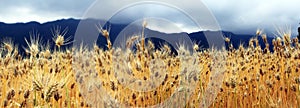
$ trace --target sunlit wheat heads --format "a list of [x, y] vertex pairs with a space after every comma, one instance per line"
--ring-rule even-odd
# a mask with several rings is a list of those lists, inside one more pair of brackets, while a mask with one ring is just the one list
[[[30, 32], [30, 38], [25, 38], [26, 45], [23, 47], [27, 55], [22, 56], [19, 54], [17, 45], [10, 39], [1, 42], [0, 49], [0, 107], [66, 107], [70, 108], [87, 107], [153, 107], [160, 105], [163, 107], [187, 107], [196, 108], [200, 107], [219, 108], [233, 107], [234, 108], [243, 108], [253, 107], [257, 108], [276, 107], [281, 108], [300, 107], [300, 53], [298, 40], [292, 38], [289, 31], [279, 33], [269, 44], [268, 40], [269, 36], [260, 30], [250, 39], [248, 43], [243, 43], [237, 48], [233, 47], [235, 44], [230, 37], [224, 37], [224, 41], [229, 45], [229, 50], [223, 49], [219, 51], [215, 49], [203, 49], [196, 43], [192, 46], [193, 52], [187, 50], [185, 44], [178, 44], [175, 55], [170, 45], [161, 43], [161, 47], [155, 47], [155, 43], [150, 41], [146, 42], [142, 45], [142, 35], [134, 35], [126, 40], [126, 49], [114, 48], [110, 42], [109, 28], [104, 29], [98, 25], [99, 32], [106, 38], [108, 50], [103, 49], [95, 43], [93, 48], [89, 49], [84, 46], [71, 48], [62, 49], [61, 47], [72, 42], [70, 38], [66, 37], [67, 29], [62, 30], [60, 26], [52, 29], [53, 41], [44, 44], [41, 37], [37, 32]], [[263, 48], [259, 43], [260, 38], [266, 48]], [[51, 47], [59, 48], [59, 50], [52, 50]], [[136, 46], [136, 50], [131, 49]]]
[[65, 28], [63, 31], [60, 26], [56, 26], [58, 27], [55, 27], [52, 29], [51, 30], [53, 37], [53, 41], [54, 41], [56, 46], [59, 48], [64, 45], [68, 45], [68, 44], [72, 43], [71, 38], [72, 37], [66, 37], [67, 31], [68, 33], [68, 28]]

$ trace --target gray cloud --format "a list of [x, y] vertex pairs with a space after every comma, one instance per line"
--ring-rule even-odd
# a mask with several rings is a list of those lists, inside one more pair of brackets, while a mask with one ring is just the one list
[[[236, 33], [254, 33], [257, 28], [263, 29], [267, 32], [271, 33], [275, 32], [275, 26], [281, 27], [284, 26], [290, 26], [294, 34], [296, 34], [296, 28], [298, 27], [300, 20], [300, 6], [299, 8], [300, 0], [250, 0], [202, 0], [208, 8], [209, 8], [223, 30], [232, 31]], [[86, 10], [91, 7], [93, 2], [98, 1], [96, 0], [0, 0], [0, 21], [12, 23], [13, 22], [26, 22], [34, 20], [36, 21], [43, 22], [63, 18], [73, 17], [78, 18], [85, 18]], [[137, 20], [134, 18], [140, 18], [137, 16], [149, 16], [153, 15], [167, 19], [169, 19], [177, 25], [183, 28], [183, 30], [194, 29], [189, 31], [195, 31], [196, 29], [195, 24], [177, 9], [173, 10], [167, 8], [148, 6], [150, 7], [141, 7], [129, 9], [119, 14], [119, 17], [123, 17], [128, 20]], [[106, 2], [106, 4], [100, 4], [100, 9], [106, 6], [105, 10], [93, 10], [91, 13], [95, 13], [103, 15], [114, 14], [112, 8], [121, 8], [117, 6], [121, 3], [129, 2], [131, 1], [120, 1], [116, 2], [116, 0], [97, 0], [100, 2]], [[199, 3], [185, 1], [180, 5], [186, 8], [196, 15], [202, 14], [201, 8], [199, 8]], [[182, 0], [161, 0], [159, 1], [168, 2], [176, 4], [176, 2], [182, 2]], [[163, 27], [166, 29], [170, 29], [173, 27], [166, 25], [160, 25], [153, 28]], [[208, 28], [211, 23], [201, 25], [202, 29]], [[205, 19], [207, 15], [201, 16]], [[121, 20], [121, 22], [126, 22], [126, 20]], [[93, 17], [99, 17], [98, 15]]]
[[[129, 22], [149, 17], [162, 18], [168, 20], [172, 22], [176, 25], [181, 25], [185, 29], [193, 29], [197, 27], [196, 25], [200, 26], [198, 30], [208, 29], [213, 30], [219, 30], [219, 28], [211, 13], [207, 9], [203, 3], [199, 0], [184, 0], [186, 1], [178, 0], [153, 0], [153, 2], [147, 2], [139, 0], [130, 0], [118, 3], [117, 4], [118, 0], [101, 0], [96, 3], [86, 15], [85, 17], [90, 17], [94, 18], [107, 19], [111, 18], [114, 14], [114, 22], [120, 21], [118, 22]], [[166, 29], [173, 29], [170, 27]], [[132, 4], [133, 1], [136, 4]], [[105, 3], [106, 5], [102, 5]], [[176, 32], [176, 30], [173, 31]], [[172, 30], [167, 30], [170, 31]]]
[[[153, 5], [145, 4], [147, 5], [142, 5], [132, 6], [128, 8], [122, 10], [117, 13], [112, 17], [111, 21], [113, 22], [124, 23], [133, 22], [139, 20], [144, 20], [140, 18], [147, 18], [148, 26], [148, 27], [152, 29], [159, 30], [170, 33], [173, 32], [181, 32], [185, 31], [188, 32], [192, 32], [199, 31], [199, 29], [190, 17], [191, 16], [186, 15], [182, 12], [181, 11], [174, 8], [161, 5]], [[183, 28], [180, 30], [174, 28], [178, 28], [178, 27]], [[153, 9], [158, 10], [160, 11], [153, 11]]]
[[229, 30], [234, 31], [238, 33], [250, 33], [248, 32], [254, 33], [257, 28], [263, 29], [267, 32], [271, 33], [275, 32], [275, 27], [281, 27], [290, 26], [295, 35], [296, 29], [299, 24], [300, 20], [300, 12], [299, 14], [300, 6], [299, 8], [300, 1], [298, 0], [255, 0], [248, 1], [244, 0], [224, 0], [220, 1], [216, 0], [203, 0], [206, 4], [212, 11], [220, 24], [224, 30]]
[[51, 20], [59, 19], [69, 17], [73, 17], [78, 18], [82, 16], [82, 15], [85, 11], [95, 0], [0, 0], [0, 21], [12, 23], [17, 22], [23, 22], [34, 21], [45, 22]]

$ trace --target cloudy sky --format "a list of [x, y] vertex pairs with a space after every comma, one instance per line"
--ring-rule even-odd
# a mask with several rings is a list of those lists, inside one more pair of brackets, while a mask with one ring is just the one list
[[[222, 30], [231, 31], [238, 33], [255, 33], [256, 29], [260, 28], [269, 33], [273, 33], [276, 27], [290, 27], [294, 34], [295, 34], [300, 21], [300, 0], [202, 0], [202, 1], [215, 17]], [[85, 13], [90, 9], [97, 4], [97, 0], [0, 0], [0, 22], [12, 23], [19, 22], [37, 21], [42, 23], [44, 22], [51, 21], [63, 18], [85, 18], [90, 16]], [[152, 28], [164, 29], [166, 31], [172, 31], [170, 28], [175, 25], [182, 28], [183, 31], [192, 32], [198, 29], [191, 21], [189, 18], [180, 11], [180, 6], [176, 9], [162, 6], [145, 5], [135, 6], [135, 8], [127, 8], [119, 11], [119, 13], [112, 13], [115, 8], [122, 9], [114, 2], [118, 1], [120, 4], [120, 0], [98, 0], [107, 3], [105, 4], [101, 4], [103, 7], [108, 6], [112, 8], [105, 8], [105, 11], [101, 10], [93, 11], [102, 14], [108, 13], [115, 14], [116, 19], [124, 17], [123, 23], [130, 20], [134, 21], [136, 16], [146, 15], [164, 18], [173, 22], [173, 25], [152, 25]], [[186, 2], [181, 6], [195, 11], [200, 9], [197, 3], [193, 2]], [[199, 15], [198, 11], [193, 12], [195, 13], [188, 13], [192, 15]], [[163, 0], [169, 2], [176, 2], [176, 0]], [[201, 29], [205, 29], [207, 26], [201, 26]], [[199, 0], [184, 0], [187, 1], [201, 1]]]

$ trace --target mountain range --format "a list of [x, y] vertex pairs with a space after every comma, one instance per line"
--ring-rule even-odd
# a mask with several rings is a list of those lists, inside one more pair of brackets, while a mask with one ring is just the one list
[[[20, 52], [24, 52], [24, 51], [23, 47], [27, 47], [27, 45], [25, 41], [25, 37], [28, 41], [30, 38], [30, 33], [39, 33], [42, 43], [46, 43], [48, 40], [52, 45], [49, 46], [54, 46], [53, 37], [51, 30], [52, 29], [59, 26], [63, 29], [68, 27], [68, 31], [65, 36], [69, 37], [70, 36], [73, 40], [79, 23], [82, 21], [90, 22], [98, 25], [101, 20], [90, 19], [86, 19], [82, 20], [70, 18], [71, 19], [63, 19], [44, 23], [34, 22], [34, 21], [26, 23], [17, 23], [9, 24], [2, 22], [0, 22], [0, 42], [2, 42], [9, 38], [13, 40], [13, 42], [19, 46], [19, 48]], [[170, 37], [174, 35], [186, 35], [194, 42], [199, 43], [202, 48], [208, 48], [208, 42], [205, 36], [206, 33], [216, 33], [221, 31], [218, 31], [202, 31], [191, 33], [165, 33], [149, 29], [145, 29], [145, 35], [148, 36], [157, 36], [161, 36], [165, 35]], [[244, 34], [237, 34], [230, 32], [226, 31], [222, 31], [221, 32], [224, 36], [230, 38], [233, 45], [236, 49], [242, 42], [246, 46], [247, 46], [249, 41], [254, 35]], [[110, 24], [110, 39], [111, 39], [113, 43], [117, 37], [129, 24]], [[100, 47], [105, 49], [106, 41], [106, 40], [100, 33], [97, 41], [95, 40]], [[165, 41], [160, 39], [155, 38], [151, 38], [151, 39], [155, 44], [156, 46], [161, 45], [161, 43], [165, 43]], [[272, 42], [273, 37], [268, 37], [268, 41], [270, 45], [273, 45], [269, 42]], [[259, 42], [264, 48], [264, 46], [263, 42], [261, 38], [259, 38]], [[130, 32], [136, 32], [136, 30], [131, 29], [132, 31]], [[69, 45], [65, 47], [69, 47], [72, 45]], [[53, 47], [50, 48], [53, 49]]]

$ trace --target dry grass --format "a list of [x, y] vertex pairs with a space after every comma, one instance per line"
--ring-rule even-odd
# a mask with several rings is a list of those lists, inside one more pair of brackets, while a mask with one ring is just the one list
[[[165, 45], [157, 51], [151, 42], [145, 43], [143, 35], [141, 41], [135, 45], [138, 47], [136, 52], [112, 48], [109, 38], [109, 30], [104, 30], [99, 27], [99, 31], [104, 34], [108, 41], [108, 50], [102, 50], [95, 45], [93, 49], [89, 50], [83, 47], [70, 49], [65, 51], [51, 51], [46, 47], [39, 44], [39, 40], [30, 39], [27, 50], [29, 55], [25, 57], [21, 57], [18, 53], [16, 48], [11, 41], [3, 42], [0, 52], [0, 106], [4, 107], [117, 107], [128, 106], [141, 107], [152, 106], [167, 101], [171, 96], [176, 97], [175, 93], [179, 96], [191, 90], [195, 93], [188, 97], [177, 97], [176, 101], [166, 107], [224, 107], [259, 107], [263, 108], [268, 107], [300, 107], [300, 52], [298, 40], [295, 39], [291, 40], [289, 34], [284, 34], [283, 36], [273, 40], [274, 52], [270, 52], [268, 48], [262, 49], [258, 43], [257, 37], [253, 38], [249, 43], [249, 49], [242, 46], [237, 49], [232, 48], [228, 51], [224, 50], [219, 52], [212, 50], [199, 51], [199, 47], [196, 44], [193, 49], [198, 52], [192, 54], [182, 47], [178, 49], [179, 55], [172, 55], [169, 46]], [[55, 30], [55, 37], [54, 41], [56, 46], [60, 47], [65, 44], [63, 38], [64, 34]], [[127, 47], [134, 45], [132, 41], [138, 40], [138, 37], [133, 37], [127, 41]], [[217, 55], [223, 55], [227, 59], [217, 58], [213, 58]], [[262, 35], [263, 40], [267, 47], [266, 35]], [[225, 37], [225, 41], [230, 45], [230, 39]], [[218, 60], [223, 62], [224, 66], [217, 63]], [[261, 35], [261, 31], [257, 31], [257, 35]], [[215, 94], [208, 91], [215, 91]], [[224, 80], [217, 80], [223, 78], [224, 75]]]

